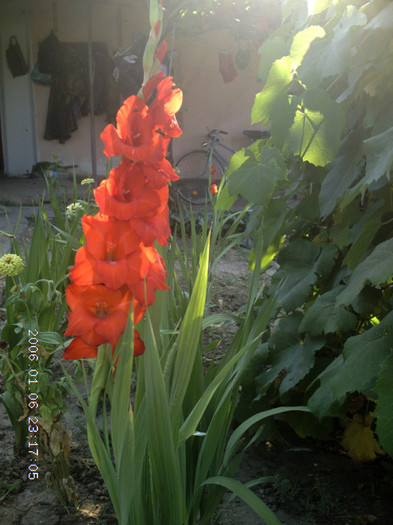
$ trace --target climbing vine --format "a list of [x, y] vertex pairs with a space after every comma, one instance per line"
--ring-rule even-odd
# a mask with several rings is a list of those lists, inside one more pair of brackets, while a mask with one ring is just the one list
[[[275, 321], [263, 340], [245, 380], [243, 403], [257, 408], [266, 403], [307, 403], [314, 415], [290, 420], [299, 435], [327, 436], [333, 416], [346, 417], [350, 424], [361, 416], [363, 425], [375, 431], [380, 445], [386, 453], [393, 455], [393, 392], [388, 378], [393, 375], [393, 294], [393, 213], [392, 190], [393, 138], [393, 84], [392, 80], [393, 46], [393, 4], [386, 0], [360, 1], [281, 1], [281, 24], [260, 47], [261, 64], [258, 74], [265, 81], [263, 90], [256, 95], [251, 114], [252, 121], [270, 129], [271, 137], [237, 153], [232, 159], [228, 171], [229, 183], [220, 196], [219, 207], [228, 208], [239, 193], [254, 204], [254, 213], [249, 225], [249, 234], [263, 235], [265, 252], [262, 264], [266, 267], [275, 259], [279, 267], [266, 291], [266, 295], [277, 294], [278, 304]], [[372, 453], [359, 458], [372, 459]]]

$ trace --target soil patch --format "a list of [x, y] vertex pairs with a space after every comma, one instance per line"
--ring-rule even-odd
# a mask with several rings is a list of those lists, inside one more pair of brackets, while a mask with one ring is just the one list
[[[344, 455], [336, 441], [324, 443], [294, 440], [284, 444], [270, 443], [261, 443], [253, 448], [245, 455], [237, 476], [241, 481], [246, 482], [265, 476], [270, 477], [268, 481], [255, 487], [255, 493], [277, 514], [283, 525], [364, 525], [368, 524], [393, 525], [393, 462], [387, 458], [382, 458], [370, 464], [357, 464]], [[66, 418], [63, 423], [72, 433], [70, 460], [70, 472], [78, 498], [76, 507], [66, 507], [60, 503], [53, 489], [48, 486], [45, 465], [40, 464], [40, 476], [38, 480], [29, 480], [27, 476], [29, 459], [28, 455], [16, 456], [13, 449], [14, 435], [4, 407], [0, 404], [0, 473], [0, 523], [6, 525], [117, 525], [106, 489], [90, 455], [86, 435], [82, 427], [84, 419], [82, 410], [74, 398], [69, 400]], [[236, 315], [246, 301], [249, 273], [247, 269], [248, 250], [237, 248], [229, 251], [217, 266], [209, 301], [210, 313], [222, 312]], [[224, 525], [251, 525], [264, 524], [253, 511], [237, 499], [230, 500], [229, 494], [217, 514], [218, 522]], [[207, 333], [208, 341], [219, 341], [216, 351], [223, 351], [237, 329], [234, 324], [215, 328]], [[4, 390], [4, 379], [0, 380], [0, 391]]]

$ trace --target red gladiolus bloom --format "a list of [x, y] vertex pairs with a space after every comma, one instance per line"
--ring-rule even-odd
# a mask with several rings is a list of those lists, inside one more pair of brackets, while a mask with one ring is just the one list
[[218, 193], [218, 191], [217, 184], [211, 184], [210, 189], [211, 195], [214, 196]]
[[71, 280], [80, 285], [103, 284], [113, 289], [117, 289], [124, 284], [128, 269], [127, 260], [128, 255], [139, 248], [140, 242], [139, 237], [129, 224], [100, 214], [93, 216], [83, 216], [82, 223], [86, 239], [86, 245], [80, 248], [76, 254], [75, 265], [71, 270], [70, 275]]
[[116, 129], [112, 124], [108, 125], [101, 134], [101, 138], [105, 145], [104, 152], [108, 157], [122, 155], [134, 162], [156, 162], [166, 155], [168, 144], [168, 140], [156, 131], [156, 126], [151, 114], [148, 113], [148, 108], [139, 97], [133, 95], [124, 101], [123, 105], [118, 112], [116, 117], [117, 125]]
[[169, 211], [167, 205], [164, 210], [157, 214], [147, 218], [134, 218], [130, 220], [130, 224], [133, 230], [139, 235], [142, 242], [145, 246], [151, 246], [156, 240], [160, 245], [164, 246], [168, 244], [168, 237], [171, 235], [169, 223]]
[[140, 240], [137, 234], [130, 228], [128, 224], [117, 220], [112, 217], [99, 213], [94, 216], [89, 216], [85, 215], [82, 219], [82, 225], [86, 240], [87, 246], [90, 252], [95, 258], [110, 261], [109, 262], [121, 259], [139, 247]]
[[148, 247], [141, 245], [140, 250], [132, 253], [128, 259], [130, 265], [134, 268], [133, 272], [128, 271], [126, 283], [137, 301], [143, 305], [151, 305], [154, 301], [156, 289], [166, 290], [170, 288], [165, 284], [166, 274], [163, 260], [155, 248], [151, 246]]
[[97, 204], [100, 208], [101, 213], [115, 217], [117, 219], [125, 221], [132, 218], [147, 217], [154, 213], [158, 213], [165, 208], [168, 197], [168, 188], [166, 185], [159, 188], [154, 188], [146, 179], [143, 165], [129, 163], [125, 158], [118, 168], [111, 170], [109, 178], [101, 182], [99, 186], [94, 192], [95, 199]]
[[66, 349], [63, 354], [63, 358], [68, 359], [97, 358], [97, 353], [98, 345], [90, 345], [85, 343], [81, 337], [75, 337], [71, 342]]
[[160, 188], [164, 185], [168, 184], [169, 181], [175, 181], [179, 179], [179, 177], [169, 161], [164, 158], [157, 163], [153, 165], [149, 166], [144, 166], [144, 174], [148, 182], [155, 188]]
[[[65, 351], [63, 355], [64, 359], [72, 359], [93, 358], [97, 357], [98, 346], [90, 345], [86, 344], [81, 337], [75, 337], [71, 342]], [[137, 330], [134, 330], [134, 358], [144, 353], [145, 349], [144, 343], [142, 341]]]
[[177, 137], [181, 135], [182, 131], [177, 122], [175, 115], [181, 107], [183, 94], [179, 88], [174, 89], [175, 85], [171, 77], [164, 77], [164, 72], [159, 72], [150, 79], [142, 89], [143, 96], [146, 103], [153, 95], [155, 90], [157, 90], [154, 99], [149, 107], [149, 112], [156, 126], [169, 137]]
[[71, 280], [80, 286], [84, 286], [96, 284], [102, 284], [114, 290], [121, 288], [125, 284], [134, 280], [138, 280], [140, 260], [141, 248], [134, 250], [132, 254], [122, 259], [115, 261], [98, 260], [91, 256], [87, 248], [83, 247], [78, 250], [75, 261], [76, 263], [70, 273]]
[[[71, 283], [66, 290], [66, 299], [71, 311], [68, 318], [68, 326], [64, 335], [72, 335], [80, 337], [85, 344], [92, 346], [98, 346], [104, 343], [110, 343], [114, 347], [125, 328], [130, 307], [133, 300], [130, 290], [126, 287], [116, 290], [112, 290], [102, 285], [80, 286]], [[139, 322], [143, 316], [144, 308], [134, 300], [134, 323]]]

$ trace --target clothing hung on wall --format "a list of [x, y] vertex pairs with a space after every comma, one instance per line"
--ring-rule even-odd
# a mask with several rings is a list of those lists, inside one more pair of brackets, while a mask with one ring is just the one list
[[[43, 73], [49, 73], [52, 77], [44, 137], [45, 141], [58, 139], [60, 143], [64, 143], [78, 127], [77, 122], [81, 117], [89, 115], [89, 75], [88, 47], [87, 43], [61, 43], [52, 32], [41, 44], [38, 54], [39, 69]], [[104, 43], [92, 43], [92, 51], [94, 78], [94, 114], [99, 115], [105, 113], [108, 121], [112, 122], [115, 117], [118, 107], [118, 91], [112, 76], [113, 65], [110, 56]]]

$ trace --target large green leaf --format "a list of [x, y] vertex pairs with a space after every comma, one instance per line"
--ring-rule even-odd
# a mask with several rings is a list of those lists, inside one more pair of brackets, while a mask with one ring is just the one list
[[281, 154], [277, 148], [264, 146], [261, 152], [259, 161], [250, 153], [248, 159], [243, 163], [239, 169], [231, 173], [229, 180], [229, 191], [233, 194], [240, 194], [250, 202], [257, 204], [264, 205], [268, 203], [276, 188], [277, 182], [286, 178], [286, 166]]
[[256, 378], [256, 387], [258, 392], [263, 392], [281, 373], [286, 372], [281, 382], [279, 390], [281, 396], [299, 383], [311, 369], [315, 361], [315, 354], [323, 345], [326, 339], [322, 338], [314, 338], [307, 335], [303, 340], [299, 340], [294, 344], [281, 349], [271, 350], [269, 362], [269, 369], [265, 371]]
[[384, 205], [383, 207], [384, 201], [380, 200], [371, 204], [362, 215], [360, 219], [354, 225], [351, 230], [351, 234], [353, 234], [354, 239], [350, 249], [343, 260], [343, 264], [348, 264], [352, 271], [358, 265], [365, 255], [369, 247], [382, 223], [382, 217], [385, 212]]
[[270, 128], [271, 136], [275, 145], [280, 148], [283, 148], [286, 142], [289, 130], [293, 124], [297, 110], [298, 102], [298, 97], [285, 95], [276, 99], [273, 103], [270, 112], [271, 124]]
[[350, 304], [356, 297], [368, 281], [375, 285], [385, 282], [393, 275], [393, 237], [384, 242], [380, 243], [366, 259], [356, 267], [352, 274], [348, 286], [337, 296], [337, 304]]
[[289, 346], [295, 345], [299, 341], [299, 336], [298, 327], [301, 322], [303, 317], [302, 313], [298, 311], [294, 311], [292, 314], [281, 318], [278, 323], [277, 328], [272, 334], [269, 339], [269, 345], [275, 350], [279, 351]]
[[325, 166], [336, 157], [339, 147], [341, 134], [344, 123], [344, 116], [341, 108], [323, 89], [315, 89], [306, 92], [303, 101], [303, 105], [299, 107], [296, 113], [294, 121], [288, 133], [288, 147], [291, 152], [300, 157], [303, 161], [307, 161], [316, 166]]
[[284, 56], [288, 55], [289, 51], [289, 47], [288, 42], [279, 36], [273, 36], [273, 37], [266, 39], [263, 43], [258, 52], [260, 56], [260, 66], [258, 72], [258, 78], [265, 81], [267, 78], [271, 67], [274, 61]]
[[341, 403], [345, 398], [347, 393], [359, 391], [369, 396], [375, 387], [376, 380], [379, 375], [380, 367], [381, 363], [390, 353], [393, 346], [393, 334], [391, 327], [393, 316], [392, 311], [381, 323], [365, 332], [347, 339], [343, 352], [344, 362], [331, 381], [331, 386], [335, 399]]
[[340, 21], [334, 27], [323, 39], [320, 38], [313, 41], [298, 70], [300, 78], [309, 86], [320, 84], [320, 80], [324, 78], [339, 75], [350, 70], [351, 66], [351, 57], [356, 44], [351, 37], [353, 28], [364, 25], [367, 20], [365, 15], [357, 10], [355, 6], [347, 6]]
[[315, 382], [319, 381], [320, 385], [311, 396], [307, 403], [312, 412], [320, 419], [328, 415], [335, 415], [341, 412], [339, 403], [335, 400], [331, 386], [331, 381], [341, 369], [344, 360], [342, 355], [340, 355], [330, 363], [308, 388], [314, 387]]
[[388, 454], [393, 457], [393, 390], [392, 386], [393, 366], [393, 352], [382, 362], [380, 373], [376, 386], [374, 390], [377, 395], [377, 405], [374, 414], [377, 419], [376, 430], [379, 439], [379, 443]]
[[318, 38], [323, 38], [326, 34], [324, 29], [320, 26], [311, 26], [306, 29], [296, 34], [293, 40], [290, 51], [290, 56], [292, 60], [292, 66], [295, 70], [300, 65], [312, 41]]
[[393, 126], [383, 132], [364, 141], [364, 149], [367, 161], [365, 181], [368, 185], [377, 180], [384, 175], [388, 176], [389, 172], [393, 163], [393, 150], [392, 146], [393, 138]]
[[299, 332], [307, 332], [313, 335], [318, 335], [336, 332], [340, 332], [344, 333], [349, 332], [355, 329], [357, 324], [357, 316], [351, 312], [346, 310], [343, 306], [336, 306], [336, 298], [344, 286], [339, 286], [319, 296], [306, 312], [304, 317], [299, 327]]
[[279, 293], [279, 303], [287, 312], [301, 306], [305, 301], [311, 292], [313, 284], [317, 281], [318, 276], [326, 276], [334, 266], [337, 249], [333, 244], [327, 244], [320, 248], [312, 242], [304, 240], [296, 240], [290, 244], [280, 252], [277, 259], [281, 269], [273, 276], [272, 282], [276, 284], [284, 280], [283, 285]]
[[338, 201], [350, 187], [360, 174], [360, 167], [359, 162], [362, 156], [362, 146], [363, 136], [362, 132], [357, 129], [349, 133], [349, 134], [342, 143], [339, 154], [332, 163], [329, 170], [322, 183], [319, 197], [321, 213], [322, 217], [325, 217], [333, 211]]
[[371, 184], [379, 180], [385, 175], [389, 179], [389, 174], [393, 164], [393, 149], [391, 146], [393, 139], [393, 127], [390, 128], [364, 141], [364, 151], [366, 155], [366, 172], [364, 177], [352, 188], [346, 192], [343, 204], [349, 202], [360, 193], [363, 195]]
[[287, 89], [292, 82], [291, 63], [290, 57], [286, 56], [274, 62], [263, 90], [256, 95], [251, 114], [251, 118], [252, 124], [260, 122], [265, 126], [268, 122], [271, 108], [273, 103], [279, 98], [285, 98]]

